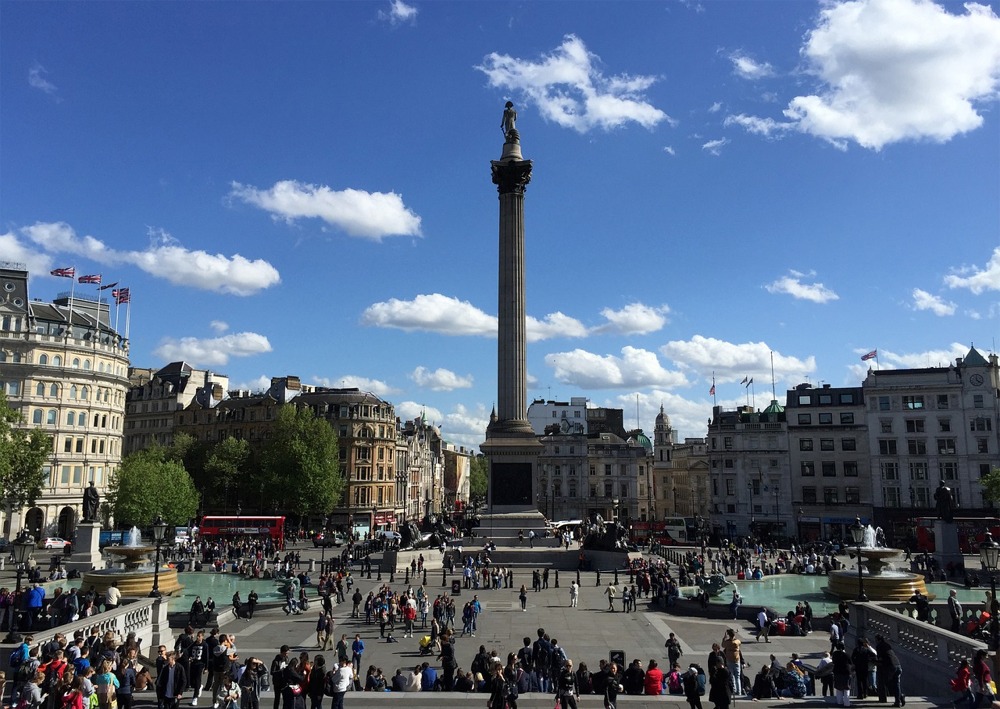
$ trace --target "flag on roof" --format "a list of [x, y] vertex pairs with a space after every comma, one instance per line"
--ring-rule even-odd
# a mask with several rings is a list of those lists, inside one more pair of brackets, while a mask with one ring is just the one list
[[746, 386], [748, 387], [753, 384], [753, 378], [748, 379], [750, 380], [743, 380], [746, 382]]
[[120, 289], [116, 289], [112, 291], [112, 295], [115, 299], [117, 304], [130, 303], [130, 288], [122, 288]]
[[100, 284], [103, 277], [99, 274], [93, 274], [91, 275], [83, 275], [78, 278], [78, 282], [82, 284]]
[[741, 385], [747, 385], [748, 381], [748, 378], [745, 376], [741, 382]]
[[861, 361], [867, 361], [873, 359], [877, 357], [877, 348], [861, 356]]
[[75, 274], [75, 268], [71, 267], [69, 268], [58, 268], [50, 271], [50, 275], [60, 277], [74, 278]]
[[714, 382], [709, 391], [710, 396], [715, 396], [716, 392], [716, 388]]
[[98, 290], [102, 291], [108, 289], [113, 288], [118, 285], [118, 282], [114, 282], [101, 286]]

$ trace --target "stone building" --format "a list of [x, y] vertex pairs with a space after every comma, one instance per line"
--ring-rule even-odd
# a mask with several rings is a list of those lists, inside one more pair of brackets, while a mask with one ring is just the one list
[[795, 515], [798, 538], [803, 541], [822, 539], [851, 539], [849, 528], [859, 516], [867, 524], [870, 520], [872, 504], [870, 462], [865, 411], [864, 393], [861, 387], [834, 388], [827, 384], [818, 389], [809, 384], [801, 384], [787, 392], [785, 412], [788, 426], [792, 508], [788, 512]]
[[429, 425], [423, 416], [401, 423], [398, 430], [397, 451], [404, 456], [403, 465], [397, 466], [397, 470], [402, 469], [404, 478], [402, 484], [408, 490], [404, 504], [406, 520], [418, 521], [429, 514], [442, 511], [442, 505], [444, 498], [444, 476], [443, 441], [440, 430], [437, 426], [430, 424]]
[[33, 508], [3, 511], [3, 533], [9, 537], [23, 527], [35, 536], [52, 535], [71, 538], [81, 514], [83, 489], [93, 480], [103, 498], [109, 481], [121, 460], [126, 391], [128, 387], [128, 342], [112, 328], [108, 301], [75, 290], [47, 303], [28, 299], [28, 272], [22, 264], [0, 263], [0, 384], [11, 406], [22, 414], [25, 426], [44, 430], [53, 440], [53, 453], [43, 467], [47, 481]]

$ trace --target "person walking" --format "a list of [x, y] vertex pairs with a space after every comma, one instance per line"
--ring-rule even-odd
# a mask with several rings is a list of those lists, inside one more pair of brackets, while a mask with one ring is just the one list
[[771, 627], [771, 623], [766, 610], [762, 607], [757, 615], [758, 630], [755, 639], [757, 643], [762, 635], [767, 643], [769, 643], [769, 634]]
[[352, 652], [352, 663], [355, 669], [359, 674], [365, 649], [365, 645], [359, 634], [356, 634], [351, 648]]
[[577, 709], [577, 700], [579, 693], [576, 674], [573, 670], [573, 661], [567, 658], [557, 678], [557, 692], [556, 696], [560, 703], [561, 709]]
[[615, 612], [614, 602], [616, 595], [616, 589], [611, 581], [608, 585], [604, 593], [608, 596], [609, 607], [608, 611]]
[[977, 705], [977, 698], [972, 686], [972, 674], [968, 659], [963, 658], [951, 683], [952, 690], [960, 695], [959, 699], [954, 701], [954, 707], [959, 708], [964, 705], [969, 709], [974, 709]]
[[887, 696], [890, 692], [895, 697], [893, 707], [905, 706], [905, 697], [902, 691], [901, 682], [902, 669], [898, 658], [888, 641], [881, 635], [876, 635], [876, 645], [879, 701], [884, 704], [887, 700]]
[[571, 584], [570, 589], [570, 607], [574, 608], [578, 607], [578, 602], [579, 592], [580, 588], [578, 583], [574, 580]]
[[976, 706], [979, 706], [984, 698], [987, 700], [986, 705], [990, 707], [995, 699], [994, 685], [992, 680], [990, 667], [986, 660], [988, 652], [984, 649], [979, 649], [976, 654], [972, 666], [973, 676], [975, 677], [977, 690], [977, 699]]
[[700, 667], [692, 664], [684, 674], [682, 682], [685, 698], [689, 705], [690, 709], [702, 709], [701, 696], [703, 690], [699, 675], [705, 675]]
[[519, 591], [519, 599], [522, 612], [526, 612], [527, 591], [525, 586], [526, 585], [522, 584]]
[[676, 637], [674, 632], [670, 632], [668, 638], [665, 643], [669, 664], [671, 668], [678, 663], [679, 659], [683, 653], [680, 642]]

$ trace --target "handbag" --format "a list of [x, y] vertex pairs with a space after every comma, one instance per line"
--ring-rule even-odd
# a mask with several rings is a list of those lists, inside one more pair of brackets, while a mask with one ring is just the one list
[[293, 696], [298, 696], [302, 695], [303, 691], [301, 684], [294, 684], [289, 687], [290, 691]]

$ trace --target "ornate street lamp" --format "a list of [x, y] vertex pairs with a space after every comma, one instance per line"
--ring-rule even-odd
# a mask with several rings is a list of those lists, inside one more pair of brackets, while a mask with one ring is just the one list
[[861, 551], [861, 546], [864, 538], [865, 528], [861, 523], [860, 518], [857, 517], [855, 523], [849, 528], [857, 549], [857, 561], [859, 581], [859, 589], [858, 602], [866, 602], [869, 600], [864, 591], [863, 574]]
[[160, 551], [168, 524], [158, 515], [152, 525], [155, 543], [156, 552], [154, 568], [154, 576], [153, 587], [149, 594], [150, 598], [158, 598], [161, 596], [158, 586], [158, 579], [160, 563]]
[[23, 529], [12, 543], [12, 552], [16, 569], [16, 585], [12, 608], [13, 613], [10, 623], [10, 630], [2, 642], [11, 643], [21, 642], [21, 638], [17, 631], [17, 625], [19, 610], [16, 605], [22, 601], [19, 597], [21, 586], [22, 573], [26, 568], [35, 544], [35, 539]]
[[987, 530], [984, 541], [980, 546], [980, 559], [983, 566], [990, 574], [991, 591], [990, 626], [990, 648], [995, 656], [995, 663], [1000, 639], [1000, 618], [997, 617], [1000, 610], [1000, 604], [997, 599], [996, 582], [996, 572], [1000, 563], [1000, 545], [992, 538], [992, 534]]

